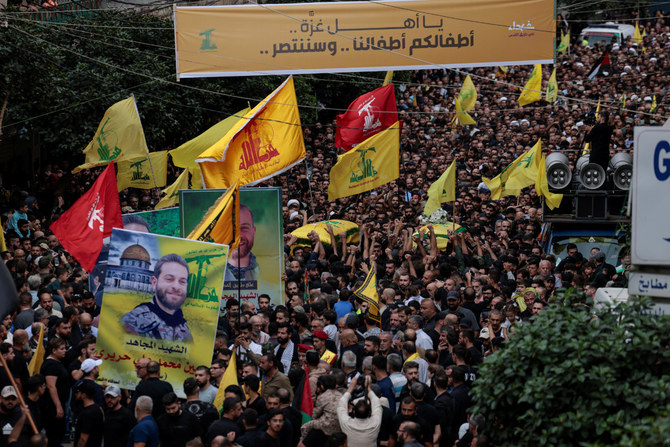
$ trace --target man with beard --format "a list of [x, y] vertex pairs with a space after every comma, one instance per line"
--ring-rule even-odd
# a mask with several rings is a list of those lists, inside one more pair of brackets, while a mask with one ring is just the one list
[[119, 387], [115, 385], [109, 385], [106, 389], [104, 394], [106, 407], [105, 413], [104, 432], [104, 443], [105, 447], [125, 447], [127, 444], [128, 434], [135, 424], [135, 419], [131, 411], [121, 405], [121, 391]]
[[153, 300], [147, 303], [142, 303], [126, 314], [121, 319], [125, 330], [129, 333], [167, 341], [193, 341], [192, 336], [182, 312], [181, 308], [187, 297], [187, 290], [189, 274], [188, 264], [182, 257], [176, 254], [168, 254], [159, 259], [155, 267], [152, 278], [152, 286], [155, 292]]
[[210, 369], [203, 365], [196, 367], [195, 379], [199, 388], [199, 392], [198, 396], [199, 400], [210, 403], [213, 403], [218, 391], [218, 388], [210, 384], [211, 374]]
[[225, 277], [225, 281], [237, 281], [238, 279], [242, 281], [257, 280], [260, 275], [259, 267], [255, 256], [251, 251], [253, 247], [256, 229], [253, 214], [249, 207], [240, 203], [240, 245], [229, 254]]
[[290, 340], [290, 325], [287, 323], [280, 323], [278, 326], [277, 339], [278, 345], [274, 348], [274, 353], [281, 363], [283, 367], [283, 371], [286, 375], [290, 370], [292, 363], [298, 360], [297, 346]]
[[196, 417], [188, 412], [183, 412], [176, 393], [167, 393], [162, 399], [166, 414], [160, 416], [157, 420], [160, 438], [160, 445], [164, 447], [178, 447], [185, 446], [187, 442], [201, 435], [201, 426]]
[[0, 426], [3, 430], [0, 434], [1, 445], [8, 445], [7, 438], [10, 433], [20, 418], [22, 413], [18, 405], [18, 395], [13, 386], [5, 386], [0, 393]]
[[290, 399], [293, 400], [293, 389], [287, 376], [279, 371], [277, 367], [279, 361], [276, 356], [272, 354], [262, 356], [260, 363], [260, 368], [265, 378], [262, 388], [261, 396], [267, 401], [268, 396], [282, 388], [287, 390], [290, 394]]

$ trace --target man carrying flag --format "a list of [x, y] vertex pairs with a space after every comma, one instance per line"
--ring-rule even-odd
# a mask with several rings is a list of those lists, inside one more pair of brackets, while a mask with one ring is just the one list
[[114, 164], [110, 163], [88, 191], [81, 198], [77, 200], [71, 208], [61, 215], [59, 219], [49, 227], [56, 236], [65, 250], [74, 256], [86, 271], [92, 272], [103, 245], [103, 238], [110, 236], [113, 228], [123, 228], [119, 197], [117, 191]]
[[609, 51], [605, 51], [603, 55], [593, 66], [589, 72], [588, 79], [591, 80], [600, 74], [607, 75], [611, 69], [610, 57], [609, 56]]
[[394, 89], [394, 85], [391, 83], [360, 96], [350, 104], [346, 112], [337, 116], [337, 128], [335, 142], [335, 146], [346, 151], [389, 127], [398, 121], [397, 110]]

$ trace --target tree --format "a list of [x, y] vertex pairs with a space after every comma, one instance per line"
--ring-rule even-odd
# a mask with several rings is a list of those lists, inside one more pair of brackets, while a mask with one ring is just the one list
[[645, 437], [663, 439], [656, 428], [660, 425], [667, 427], [669, 413], [667, 405], [670, 389], [670, 318], [651, 313], [651, 299], [640, 299], [613, 307], [591, 308], [572, 292], [562, 296], [562, 304], [553, 304], [531, 323], [523, 324], [504, 348], [491, 356], [482, 365], [473, 392], [477, 407], [474, 412], [483, 414], [490, 423], [489, 430], [501, 445], [529, 446], [624, 445], [643, 445]]

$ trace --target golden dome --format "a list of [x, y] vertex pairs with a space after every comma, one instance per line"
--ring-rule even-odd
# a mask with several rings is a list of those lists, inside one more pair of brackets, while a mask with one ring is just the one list
[[141, 246], [137, 244], [135, 244], [126, 248], [121, 255], [121, 259], [127, 259], [138, 260], [146, 262], [150, 264], [150, 256], [146, 249]]

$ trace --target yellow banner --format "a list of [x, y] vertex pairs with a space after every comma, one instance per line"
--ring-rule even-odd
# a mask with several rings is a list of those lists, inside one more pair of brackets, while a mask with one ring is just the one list
[[167, 175], [167, 151], [151, 152], [148, 157], [139, 158], [131, 160], [125, 160], [117, 163], [117, 187], [118, 191], [131, 187], [141, 189], [148, 189], [165, 186]]
[[399, 121], [387, 129], [369, 138], [344, 154], [339, 156], [336, 165], [330, 170], [330, 181], [328, 189], [328, 201], [365, 192], [383, 185], [399, 177]]
[[286, 81], [236, 123], [232, 127], [226, 135], [197, 158], [203, 177], [206, 188], [228, 188], [238, 179], [240, 185], [253, 185], [289, 169], [305, 158], [305, 148], [293, 80], [290, 76]]
[[441, 67], [467, 67], [544, 64], [553, 63], [555, 26], [553, 0], [510, 0], [506, 1], [472, 0], [400, 0], [391, 2], [347, 2], [198, 7], [176, 7], [174, 17], [177, 60], [177, 75], [181, 77], [198, 77], [400, 70]]
[[72, 172], [76, 173], [84, 169], [106, 165], [111, 161], [129, 160], [140, 157], [146, 157], [149, 153], [134, 97], [134, 96], [118, 102], [107, 109], [93, 139], [83, 151], [86, 157], [84, 164], [75, 168]]

